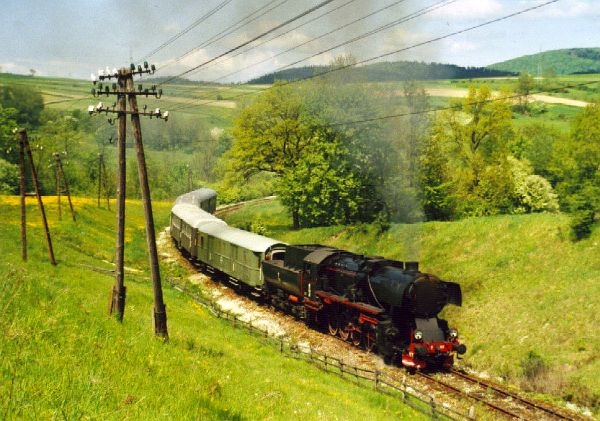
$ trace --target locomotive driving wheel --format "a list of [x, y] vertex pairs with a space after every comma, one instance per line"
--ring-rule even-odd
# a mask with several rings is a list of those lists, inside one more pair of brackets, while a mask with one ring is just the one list
[[351, 342], [354, 346], [358, 347], [361, 345], [362, 341], [362, 332], [359, 327], [353, 326], [350, 334], [350, 338]]
[[363, 345], [366, 351], [370, 352], [374, 350], [376, 342], [376, 334], [375, 329], [372, 325], [367, 325], [363, 330], [362, 339]]
[[348, 341], [351, 335], [352, 330], [352, 326], [351, 324], [344, 315], [339, 315], [338, 322], [338, 326], [340, 326], [339, 331], [339, 337], [344, 341]]
[[328, 316], [328, 331], [330, 335], [335, 336], [338, 334], [339, 330], [339, 321], [336, 313], [332, 311], [331, 311]]

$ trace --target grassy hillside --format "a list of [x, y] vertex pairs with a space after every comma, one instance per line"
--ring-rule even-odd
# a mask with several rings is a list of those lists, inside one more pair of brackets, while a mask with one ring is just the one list
[[400, 260], [419, 260], [423, 270], [460, 283], [463, 290], [463, 308], [448, 307], [444, 314], [459, 330], [469, 349], [462, 364], [534, 391], [551, 395], [600, 409], [600, 338], [597, 334], [600, 310], [598, 286], [600, 281], [600, 233], [597, 229], [589, 240], [573, 244], [568, 238], [568, 219], [565, 215], [539, 214], [477, 218], [448, 223], [437, 222], [409, 225], [395, 225], [387, 232], [380, 234], [371, 226], [321, 228], [289, 231], [289, 219], [281, 205], [254, 205], [227, 218], [230, 223], [243, 226], [249, 221], [265, 226], [268, 235], [292, 243], [321, 243], [371, 255], [381, 255]]
[[[114, 251], [114, 211], [97, 208], [94, 199], [76, 199], [77, 223], [66, 217], [59, 223], [54, 198], [45, 198], [58, 265], [54, 267], [49, 264], [35, 201], [29, 198], [28, 213], [29, 261], [21, 262], [19, 200], [15, 197], [0, 196], [0, 269], [3, 279], [0, 285], [0, 419], [91, 419], [114, 420], [130, 419], [275, 420], [304, 419], [310, 420], [421, 419], [421, 415], [401, 405], [400, 401], [329, 375], [305, 363], [284, 357], [273, 347], [217, 318], [176, 290], [164, 287], [170, 340], [165, 343], [154, 336], [152, 326], [152, 289], [149, 279], [141, 204], [135, 201], [127, 203], [126, 274], [127, 298], [124, 321], [122, 325], [107, 315], [107, 302], [114, 278], [91, 268], [111, 270]], [[157, 227], [166, 226], [170, 203], [154, 202]], [[162, 279], [188, 275], [176, 266], [162, 266]]]
[[550, 73], [560, 75], [580, 73], [600, 73], [600, 48], [570, 48], [543, 52], [531, 55], [527, 55], [487, 66], [490, 69], [520, 73], [529, 73], [533, 75], [546, 75]]

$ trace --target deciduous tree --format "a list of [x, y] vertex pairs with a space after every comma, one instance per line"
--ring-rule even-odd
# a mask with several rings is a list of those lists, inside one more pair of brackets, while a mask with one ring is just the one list
[[591, 227], [597, 220], [597, 215], [600, 210], [600, 104], [594, 103], [586, 107], [573, 121], [570, 140], [567, 145], [563, 145], [557, 157], [563, 164], [562, 179], [557, 187], [566, 210], [573, 213], [573, 220], [572, 227], [575, 238], [580, 239], [587, 237], [591, 232]]
[[345, 223], [373, 219], [383, 206], [379, 195], [382, 178], [381, 165], [386, 151], [378, 145], [379, 138], [373, 124], [356, 125], [351, 123], [359, 115], [364, 116], [369, 112], [365, 92], [360, 88], [344, 81], [335, 85], [329, 77], [326, 79], [291, 85], [277, 84], [259, 97], [256, 102], [242, 111], [233, 128], [234, 144], [227, 155], [230, 174], [238, 174], [244, 179], [260, 172], [268, 172], [277, 175], [279, 181], [277, 189], [282, 201], [290, 210], [294, 227]]
[[5, 85], [0, 88], [0, 104], [5, 108], [13, 108], [17, 110], [16, 119], [18, 124], [26, 127], [30, 129], [35, 128], [39, 125], [41, 113], [44, 108], [44, 104], [42, 96], [39, 92], [32, 88], [27, 86], [15, 85]]
[[484, 85], [479, 88], [470, 87], [467, 97], [459, 101], [453, 101], [452, 109], [440, 113], [435, 121], [432, 134], [444, 145], [449, 165], [452, 170], [451, 178], [455, 185], [456, 202], [459, 207], [458, 213], [466, 215], [483, 215], [504, 211], [508, 204], [504, 199], [506, 193], [510, 188], [510, 168], [506, 163], [509, 141], [512, 136], [511, 118], [512, 114], [508, 100], [494, 97], [489, 87]]

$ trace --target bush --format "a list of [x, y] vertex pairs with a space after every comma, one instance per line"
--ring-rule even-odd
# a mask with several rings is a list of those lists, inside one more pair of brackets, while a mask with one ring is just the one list
[[592, 227], [595, 220], [594, 216], [595, 214], [594, 210], [590, 209], [584, 209], [576, 211], [572, 214], [570, 226], [571, 228], [571, 233], [574, 241], [578, 241], [587, 238], [591, 235], [592, 231]]
[[529, 381], [534, 381], [548, 370], [545, 362], [540, 355], [533, 351], [529, 351], [526, 357], [522, 360], [520, 365], [523, 372], [524, 378]]
[[17, 194], [19, 190], [19, 167], [4, 160], [0, 158], [0, 194]]

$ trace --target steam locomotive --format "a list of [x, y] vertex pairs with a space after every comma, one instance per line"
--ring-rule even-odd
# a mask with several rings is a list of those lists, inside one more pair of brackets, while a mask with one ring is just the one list
[[447, 304], [462, 305], [460, 284], [441, 280], [435, 276], [420, 272], [417, 262], [401, 262], [378, 257], [369, 257], [318, 244], [290, 245], [269, 238], [228, 226], [225, 222], [212, 215], [216, 205], [216, 192], [209, 189], [202, 189], [180, 196], [172, 207], [170, 229], [175, 244], [210, 272], [224, 276], [241, 290], [260, 298], [274, 307], [294, 315], [313, 327], [318, 328], [353, 344], [379, 354], [389, 364], [402, 364], [410, 370], [429, 368], [449, 368], [453, 363], [455, 354], [465, 354], [466, 346], [459, 341], [457, 331], [437, 316]]

